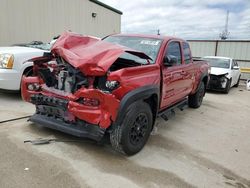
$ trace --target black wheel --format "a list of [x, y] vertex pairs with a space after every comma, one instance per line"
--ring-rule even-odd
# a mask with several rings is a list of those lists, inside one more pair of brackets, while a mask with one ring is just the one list
[[205, 85], [203, 81], [201, 82], [200, 83], [198, 87], [198, 90], [194, 94], [189, 96], [188, 99], [188, 101], [189, 107], [193, 108], [197, 108], [201, 106], [203, 99], [203, 98], [205, 94]]
[[226, 87], [224, 91], [224, 93], [228, 94], [230, 90], [231, 86], [231, 79], [227, 81]]
[[[24, 76], [28, 77], [33, 75], [33, 67], [29, 67], [25, 69], [23, 73], [23, 77]], [[21, 86], [22, 82], [22, 79], [21, 79], [19, 92], [22, 93], [22, 91], [20, 90], [22, 90]]]
[[130, 105], [127, 109], [125, 113], [126, 113], [122, 122], [121, 125], [116, 125], [113, 129], [110, 134], [110, 141], [113, 148], [117, 151], [127, 155], [133, 155], [137, 153], [143, 148], [147, 141], [149, 137], [150, 133], [152, 129], [153, 118], [152, 117], [152, 112], [148, 104], [144, 102], [140, 101], [139, 101]]
[[26, 68], [23, 74], [24, 75], [28, 77], [33, 75], [33, 68], [31, 67], [27, 67], [29, 68]]
[[235, 86], [236, 87], [240, 86], [239, 85], [240, 79], [240, 75], [238, 79], [238, 80]]

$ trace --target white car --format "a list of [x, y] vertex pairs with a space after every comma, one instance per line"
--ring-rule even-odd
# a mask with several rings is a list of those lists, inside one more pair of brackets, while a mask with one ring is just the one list
[[38, 56], [42, 56], [44, 52], [48, 52], [50, 50], [52, 43], [32, 42], [28, 44], [22, 44], [9, 47], [0, 47], [0, 90], [17, 91], [19, 91], [21, 82], [22, 75], [27, 75], [31, 74], [32, 70], [33, 63], [32, 62], [28, 62], [26, 61], [30, 59]]
[[215, 90], [219, 90], [228, 93], [231, 87], [236, 86], [236, 88], [239, 84], [241, 74], [240, 72], [240, 68], [238, 65], [237, 61], [231, 58], [225, 57], [211, 56], [207, 56], [202, 58], [202, 59], [207, 61], [209, 64], [211, 68], [210, 76], [210, 80], [208, 84], [208, 89]]

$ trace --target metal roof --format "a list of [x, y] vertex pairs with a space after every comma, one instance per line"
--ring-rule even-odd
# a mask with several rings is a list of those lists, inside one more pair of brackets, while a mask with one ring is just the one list
[[89, 0], [89, 1], [99, 5], [112, 11], [117, 13], [121, 15], [123, 14], [121, 11], [110, 6], [97, 0]]

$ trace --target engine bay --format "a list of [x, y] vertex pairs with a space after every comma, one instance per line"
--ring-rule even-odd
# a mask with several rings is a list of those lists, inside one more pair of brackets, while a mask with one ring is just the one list
[[76, 69], [71, 65], [63, 60], [64, 59], [59, 57], [54, 60], [56, 61], [51, 61], [47, 63], [47, 66], [45, 65], [37, 67], [37, 73], [42, 79], [48, 87], [52, 87], [59, 90], [64, 91], [68, 93], [73, 93], [82, 87], [88, 87], [89, 83], [87, 78], [82, 72], [77, 69]]
[[59, 90], [68, 93], [74, 93], [82, 87], [87, 88], [92, 88], [99, 89], [105, 92], [109, 92], [113, 89], [107, 87], [107, 77], [110, 72], [118, 71], [118, 70], [126, 68], [138, 66], [142, 66], [143, 64], [137, 62], [129, 59], [119, 58], [113, 63], [107, 72], [105, 76], [87, 76], [79, 69], [74, 67], [63, 59], [62, 57], [56, 57], [55, 59], [51, 59], [47, 62], [38, 62], [34, 64], [35, 66], [34, 71], [44, 82], [48, 88]]

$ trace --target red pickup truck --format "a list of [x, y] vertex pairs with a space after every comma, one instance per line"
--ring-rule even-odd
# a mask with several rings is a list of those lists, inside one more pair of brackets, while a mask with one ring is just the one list
[[36, 105], [36, 113], [30, 118], [32, 122], [80, 137], [85, 137], [100, 141], [106, 133], [110, 135], [111, 144], [114, 149], [127, 155], [132, 155], [140, 151], [147, 141], [158, 115], [167, 120], [175, 107], [182, 108], [186, 104], [196, 109], [201, 105], [208, 81], [208, 71], [209, 67], [207, 63], [193, 60], [188, 43], [181, 39], [171, 37], [144, 35], [127, 35], [121, 34], [108, 36], [102, 40], [92, 37], [67, 32], [62, 34], [52, 48], [50, 53], [46, 53], [41, 57], [34, 58], [33, 75], [28, 77], [23, 76], [21, 89], [23, 99]]

